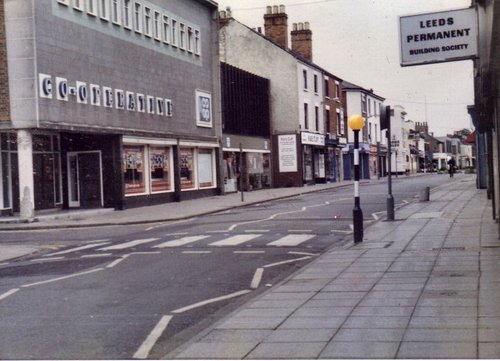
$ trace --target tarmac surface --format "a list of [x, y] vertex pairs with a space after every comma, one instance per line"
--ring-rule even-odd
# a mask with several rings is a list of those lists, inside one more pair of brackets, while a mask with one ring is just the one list
[[[364, 229], [364, 242], [332, 248], [293, 275], [214, 324], [191, 340], [164, 357], [168, 359], [457, 359], [500, 358], [500, 242], [498, 238], [498, 225], [492, 218], [491, 202], [487, 200], [486, 190], [476, 189], [475, 175], [458, 175], [445, 186], [431, 191], [430, 201], [409, 203], [396, 211], [396, 220], [391, 222], [382, 220]], [[81, 227], [152, 222], [166, 222], [224, 210], [240, 206], [341, 186], [353, 186], [351, 181], [309, 187], [274, 189], [245, 193], [243, 202], [239, 193], [199, 200], [155, 206], [119, 211], [107, 210], [58, 212], [54, 214], [37, 215], [36, 219], [24, 220], [13, 217], [0, 218], [0, 262], [35, 252], [36, 247], [20, 244], [1, 244], [1, 231], [6, 230]]]

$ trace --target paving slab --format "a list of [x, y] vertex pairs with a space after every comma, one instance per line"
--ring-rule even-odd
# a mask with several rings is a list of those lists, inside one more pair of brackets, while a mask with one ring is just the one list
[[346, 317], [338, 316], [294, 316], [296, 315], [290, 317], [284, 322], [279, 326], [279, 329], [315, 329], [319, 328], [326, 329], [336, 329], [341, 326], [344, 321], [345, 321]]
[[332, 341], [336, 342], [340, 341], [351, 342], [367, 341], [388, 342], [398, 342], [402, 341], [405, 332], [405, 328], [397, 328], [393, 329], [389, 328], [382, 328], [358, 329], [341, 328], [336, 334]]
[[329, 343], [323, 351], [320, 356], [321, 359], [394, 359], [398, 350], [399, 342], [384, 342], [364, 341], [352, 342], [334, 341]]
[[325, 346], [327, 342], [265, 342], [258, 345], [246, 358], [247, 359], [313, 359], [317, 358], [320, 353]]
[[176, 359], [241, 359], [248, 354], [251, 350], [255, 348], [258, 343], [257, 341], [253, 342], [226, 342], [222, 343], [200, 342], [189, 345], [187, 348], [176, 355]]
[[266, 338], [266, 342], [327, 342], [332, 339], [332, 338], [336, 332], [336, 329], [320, 329], [314, 328], [312, 329], [281, 329], [273, 331]]
[[399, 359], [473, 359], [477, 358], [477, 344], [474, 342], [465, 342], [457, 341], [455, 342], [402, 342], [397, 357]]

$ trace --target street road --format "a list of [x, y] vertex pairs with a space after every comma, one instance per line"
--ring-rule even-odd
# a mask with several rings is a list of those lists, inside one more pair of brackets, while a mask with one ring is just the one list
[[[352, 221], [353, 191], [350, 186], [279, 200], [177, 222], [130, 226], [50, 231], [2, 232], [2, 242], [28, 242], [46, 245], [45, 251], [0, 265], [0, 359], [130, 359], [159, 358], [235, 308], [281, 281], [331, 247], [340, 247], [352, 240]], [[393, 179], [393, 191], [396, 207], [415, 200], [422, 188], [442, 186], [451, 180], [445, 175], [432, 174], [418, 177], [401, 177]], [[386, 207], [387, 183], [383, 181], [362, 184], [360, 193], [365, 228], [382, 217]], [[458, 174], [452, 181], [461, 181]]]

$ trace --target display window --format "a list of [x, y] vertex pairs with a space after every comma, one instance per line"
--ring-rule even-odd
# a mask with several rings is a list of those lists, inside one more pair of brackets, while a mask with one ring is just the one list
[[214, 175], [214, 153], [212, 149], [198, 149], [198, 180], [200, 188], [209, 188], [215, 186]]
[[151, 190], [154, 194], [154, 192], [162, 192], [171, 190], [170, 169], [170, 155], [169, 148], [163, 147], [150, 147], [150, 165], [151, 171], [150, 175], [151, 183]]
[[179, 151], [180, 157], [180, 171], [181, 185], [181, 189], [191, 189], [195, 188], [195, 177], [194, 160], [195, 148], [180, 148], [180, 153]]
[[123, 166], [125, 186], [125, 195], [142, 194], [146, 193], [146, 188], [144, 168], [144, 163], [145, 146], [132, 146], [126, 145], [123, 149]]

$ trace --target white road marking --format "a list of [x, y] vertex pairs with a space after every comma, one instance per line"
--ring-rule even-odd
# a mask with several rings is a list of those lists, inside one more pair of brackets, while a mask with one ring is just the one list
[[119, 258], [112, 262], [108, 265], [107, 264], [106, 268], [110, 269], [108, 268], [112, 268], [114, 267], [123, 261], [127, 258], [129, 257], [129, 255], [125, 255], [120, 258]]
[[143, 239], [135, 240], [115, 245], [98, 249], [100, 251], [116, 250], [120, 250], [133, 247], [139, 245], [152, 242], [157, 240], [160, 238], [149, 238], [147, 239]]
[[187, 254], [209, 254], [213, 252], [211, 251], [183, 251], [180, 253]]
[[268, 268], [285, 264], [305, 260], [312, 258], [313, 257], [307, 256], [305, 257], [297, 258], [290, 260], [278, 262], [262, 266], [264, 267], [262, 268]]
[[290, 251], [287, 253], [293, 255], [297, 255], [314, 256], [318, 256], [321, 254], [313, 253], [303, 252]]
[[353, 230], [352, 224], [351, 226], [350, 224], [351, 230], [331, 230], [332, 233], [337, 233], [350, 234], [354, 231]]
[[178, 233], [173, 233], [167, 234], [164, 236], [182, 236], [190, 234], [187, 232], [180, 232]]
[[293, 230], [288, 230], [288, 232], [293, 233], [301, 233], [314, 232], [311, 230], [300, 230], [294, 229], [296, 230], [291, 229]]
[[232, 225], [228, 228], [228, 231], [233, 231], [236, 227], [247, 224], [257, 223], [265, 221], [274, 219], [279, 216], [284, 215], [302, 212], [306, 211], [308, 208], [312, 208], [323, 207], [329, 205], [329, 204], [330, 203], [326, 202], [322, 204], [321, 204], [306, 206], [303, 207], [299, 210], [277, 213], [272, 215], [267, 218], [249, 221], [238, 223], [236, 223]]
[[8, 265], [11, 263], [7, 262], [3, 262], [5, 263], [0, 263], [0, 266]]
[[214, 298], [203, 301], [172, 311], [174, 314], [181, 313], [197, 308], [204, 306], [208, 304], [217, 302], [237, 297], [251, 292], [251, 290], [244, 290], [233, 293], [227, 295]]
[[269, 230], [246, 230], [243, 232], [248, 233], [266, 233], [271, 231]]
[[82, 246], [65, 250], [53, 253], [46, 255], [47, 257], [76, 252], [82, 250], [88, 249], [90, 248], [94, 248], [108, 244], [110, 242], [101, 242], [99, 243], [95, 243], [89, 244]]
[[218, 241], [211, 243], [210, 242], [210, 246], [232, 246], [239, 245], [261, 236], [260, 234], [245, 234], [241, 235], [237, 235]]
[[94, 269], [78, 273], [72, 274], [65, 276], [51, 279], [39, 282], [23, 285], [20, 287], [25, 288], [40, 285], [54, 282], [71, 278], [85, 275], [97, 272], [102, 271], [105, 269], [103, 268], [96, 268], [98, 269]]
[[251, 282], [250, 288], [253, 289], [257, 289], [259, 286], [262, 279], [263, 271], [264, 273], [264, 268], [257, 268]]
[[187, 236], [189, 237], [184, 237], [176, 240], [170, 241], [165, 242], [155, 246], [152, 248], [165, 248], [182, 246], [191, 243], [210, 237], [208, 236]]
[[161, 254], [161, 251], [146, 251], [140, 252], [142, 251], [139, 251], [135, 252], [131, 252], [130, 255], [146, 255], [157, 254]]
[[79, 258], [95, 258], [104, 257], [108, 257], [114, 255], [111, 253], [103, 253], [101, 254], [95, 254], [83, 255]]
[[294, 234], [292, 235], [288, 235], [277, 240], [273, 242], [267, 244], [267, 246], [296, 246], [310, 239], [315, 237], [315, 235], [305, 234]]
[[263, 254], [266, 252], [264, 251], [235, 251], [232, 253], [237, 254]]
[[171, 222], [163, 222], [157, 225], [146, 228], [145, 230], [148, 231], [158, 228], [163, 227], [169, 225], [173, 225], [181, 223], [185, 223], [197, 219], [197, 217], [192, 217], [194, 218], [184, 219], [180, 220]]
[[1, 295], [0, 296], [0, 300], [2, 300], [6, 298], [20, 290], [19, 288], [14, 288], [16, 289], [11, 289], [11, 290]]
[[148, 356], [151, 350], [154, 346], [159, 338], [167, 327], [169, 323], [173, 316], [169, 315], [164, 315], [157, 324], [133, 356], [133, 358], [138, 359], [146, 359]]
[[52, 261], [61, 260], [65, 258], [66, 257], [52, 257], [50, 258], [33, 259], [29, 261], [31, 262], [39, 262]]

